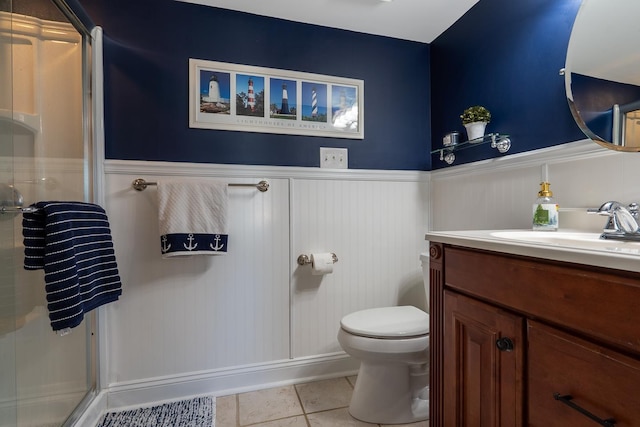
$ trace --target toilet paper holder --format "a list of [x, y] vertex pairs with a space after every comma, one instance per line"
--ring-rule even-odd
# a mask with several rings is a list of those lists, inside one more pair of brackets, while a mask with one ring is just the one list
[[[301, 254], [297, 259], [297, 261], [298, 265], [303, 266], [307, 264], [311, 264], [311, 260], [309, 256], [305, 254]], [[334, 264], [338, 262], [338, 258], [336, 254], [335, 253], [331, 253], [333, 262]]]

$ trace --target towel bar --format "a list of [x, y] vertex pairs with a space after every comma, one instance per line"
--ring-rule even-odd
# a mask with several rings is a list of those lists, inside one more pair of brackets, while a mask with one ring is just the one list
[[[261, 192], [266, 192], [269, 188], [269, 183], [265, 179], [256, 184], [251, 184], [231, 183], [227, 184], [230, 186], [237, 187], [253, 187], [257, 188]], [[158, 182], [148, 182], [141, 178], [137, 178], [132, 182], [132, 186], [135, 190], [140, 191], [145, 190], [149, 186], [156, 186]]]
[[0, 216], [1, 214], [12, 213], [28, 213], [37, 212], [39, 209], [35, 207], [29, 206], [31, 207], [11, 206], [0, 206]]

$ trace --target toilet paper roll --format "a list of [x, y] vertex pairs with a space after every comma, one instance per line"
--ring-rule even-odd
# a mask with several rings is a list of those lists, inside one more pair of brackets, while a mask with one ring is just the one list
[[312, 275], [323, 275], [332, 273], [333, 269], [333, 255], [330, 253], [312, 253], [310, 256], [312, 271]]

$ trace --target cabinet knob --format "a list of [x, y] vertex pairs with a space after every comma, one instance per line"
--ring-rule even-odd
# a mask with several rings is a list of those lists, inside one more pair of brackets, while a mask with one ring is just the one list
[[514, 349], [514, 345], [513, 341], [509, 338], [508, 337], [504, 337], [496, 340], [496, 347], [501, 351], [509, 352], [513, 350]]

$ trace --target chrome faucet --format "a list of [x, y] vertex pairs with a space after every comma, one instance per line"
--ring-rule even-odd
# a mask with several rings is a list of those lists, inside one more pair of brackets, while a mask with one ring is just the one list
[[638, 222], [639, 212], [639, 207], [637, 203], [632, 203], [627, 207], [620, 203], [615, 201], [609, 201], [602, 204], [598, 209], [588, 210], [590, 212], [609, 217], [600, 237], [604, 239], [631, 240], [640, 240], [640, 226]]

